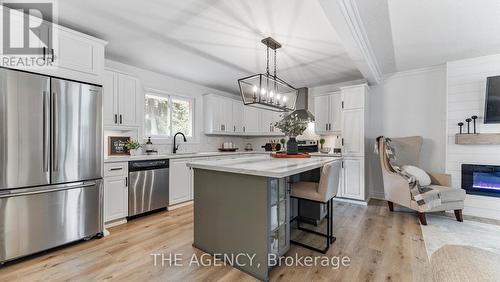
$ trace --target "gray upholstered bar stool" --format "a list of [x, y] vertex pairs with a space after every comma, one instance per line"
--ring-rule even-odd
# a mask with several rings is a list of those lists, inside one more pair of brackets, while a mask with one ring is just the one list
[[297, 220], [297, 229], [324, 237], [326, 238], [326, 247], [323, 249], [319, 249], [294, 240], [289, 241], [292, 243], [321, 253], [326, 253], [331, 245], [336, 239], [333, 235], [333, 223], [332, 219], [333, 207], [333, 198], [337, 195], [341, 168], [341, 160], [337, 160], [323, 166], [321, 170], [319, 183], [315, 182], [297, 182], [292, 184], [291, 197], [294, 198], [299, 199], [298, 209], [300, 215], [300, 200], [304, 200], [309, 201], [326, 204], [327, 206], [327, 214], [325, 218], [327, 219], [327, 234], [300, 227], [300, 220], [298, 216], [292, 219], [291, 221]]

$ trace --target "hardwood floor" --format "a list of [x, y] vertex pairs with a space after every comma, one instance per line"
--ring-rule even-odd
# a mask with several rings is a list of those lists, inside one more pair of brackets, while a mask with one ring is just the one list
[[[193, 235], [192, 206], [187, 206], [176, 210], [155, 214], [110, 229], [111, 235], [101, 239], [80, 243], [21, 261], [0, 268], [0, 281], [58, 281], [67, 280], [88, 281], [105, 280], [128, 281], [256, 281], [252, 277], [230, 266], [205, 267], [201, 266], [187, 266], [192, 254], [204, 254], [191, 246]], [[290, 267], [284, 266], [275, 268], [271, 273], [271, 281], [431, 281], [432, 277], [418, 220], [414, 213], [396, 212], [390, 213], [386, 202], [375, 201], [367, 207], [338, 202], [334, 203], [334, 235], [338, 238], [328, 252], [327, 256], [348, 256], [351, 260], [350, 266], [337, 268], [318, 266], [313, 267], [297, 266]], [[154, 266], [152, 253], [181, 253], [185, 266]], [[320, 256], [320, 254], [293, 245], [287, 255]], [[322, 238], [305, 238], [322, 244]]]

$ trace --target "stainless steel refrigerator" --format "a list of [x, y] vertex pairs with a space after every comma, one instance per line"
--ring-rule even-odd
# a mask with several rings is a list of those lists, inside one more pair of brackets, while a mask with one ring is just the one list
[[98, 86], [54, 78], [42, 75], [1, 68], [0, 73], [0, 263], [82, 239], [102, 234], [103, 229], [102, 150], [102, 88]]

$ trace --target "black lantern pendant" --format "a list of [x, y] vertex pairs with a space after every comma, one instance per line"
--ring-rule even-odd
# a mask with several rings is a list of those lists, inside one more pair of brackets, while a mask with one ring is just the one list
[[[276, 62], [276, 50], [282, 47], [281, 44], [276, 41], [273, 38], [269, 37], [260, 41], [267, 46], [267, 55], [266, 74], [257, 74], [247, 77], [238, 80], [240, 92], [243, 101], [245, 105], [266, 109], [279, 112], [290, 112], [295, 110], [295, 105], [298, 93], [298, 90], [281, 79], [277, 77]], [[269, 70], [269, 55], [270, 49], [274, 50], [274, 74], [271, 74]]]

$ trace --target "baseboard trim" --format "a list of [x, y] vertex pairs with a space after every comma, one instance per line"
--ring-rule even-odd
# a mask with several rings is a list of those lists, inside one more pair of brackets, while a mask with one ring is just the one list
[[173, 210], [193, 204], [193, 200], [189, 201], [177, 204], [170, 206], [167, 207], [168, 212], [169, 211]]
[[368, 203], [364, 201], [359, 200], [355, 200], [343, 198], [339, 198], [337, 197], [333, 199], [334, 201], [343, 202], [354, 204], [366, 206], [368, 205]]
[[106, 228], [110, 228], [116, 226], [127, 223], [127, 219], [125, 218], [121, 219], [119, 219], [109, 222], [105, 223], [104, 227]]

